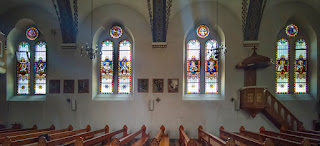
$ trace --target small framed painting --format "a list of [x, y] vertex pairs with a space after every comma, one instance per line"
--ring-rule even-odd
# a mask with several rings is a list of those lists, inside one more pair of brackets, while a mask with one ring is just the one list
[[89, 80], [87, 79], [83, 79], [85, 80], [78, 80], [78, 93], [89, 93]]
[[153, 93], [162, 93], [163, 92], [164, 80], [162, 79], [153, 79]]
[[64, 93], [74, 93], [74, 80], [64, 80]]
[[148, 81], [149, 83], [148, 79], [138, 79], [138, 93], [148, 93]]
[[60, 80], [50, 80], [49, 83], [49, 93], [60, 93]]
[[168, 93], [178, 93], [179, 83], [179, 79], [168, 79]]

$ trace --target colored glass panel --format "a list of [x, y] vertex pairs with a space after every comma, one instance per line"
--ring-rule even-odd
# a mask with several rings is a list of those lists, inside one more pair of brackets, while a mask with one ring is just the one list
[[197, 29], [197, 34], [200, 38], [204, 38], [208, 36], [210, 32], [208, 27], [205, 25], [200, 25]]
[[298, 27], [296, 25], [292, 24], [291, 24], [287, 26], [286, 29], [286, 33], [289, 37], [293, 37], [297, 35], [298, 33]]
[[215, 58], [216, 49], [218, 46], [218, 42], [215, 40], [208, 40], [206, 43], [205, 62], [205, 93], [218, 93], [218, 59]]
[[46, 76], [47, 78], [46, 70], [47, 66], [46, 59], [46, 43], [44, 42], [39, 42], [35, 47], [35, 59], [34, 63], [35, 67], [35, 82], [34, 80], [35, 86], [35, 94], [46, 94]]
[[187, 83], [187, 88], [186, 86], [187, 93], [194, 93], [192, 94], [200, 93], [200, 42], [197, 40], [190, 40], [187, 45]]
[[119, 26], [114, 26], [110, 29], [110, 33], [111, 37], [116, 39], [121, 37], [123, 33], [122, 28]]
[[279, 94], [288, 94], [289, 90], [289, 44], [287, 40], [285, 39], [280, 39], [277, 44], [277, 56], [276, 61], [277, 59], [276, 68], [276, 76], [277, 80], [276, 87], [276, 93]]
[[30, 48], [29, 44], [25, 42], [23, 42], [19, 44], [17, 54], [16, 52], [17, 62], [17, 94], [30, 94], [30, 56], [30, 52], [29, 48]]
[[28, 28], [30, 29], [27, 29], [26, 33], [26, 37], [30, 40], [34, 40], [38, 38], [39, 34], [39, 32], [36, 28], [32, 27]]
[[110, 41], [105, 41], [102, 43], [101, 52], [101, 66], [100, 73], [101, 77], [100, 82], [100, 93], [103, 94], [112, 94], [113, 92], [113, 49], [114, 51], [113, 43]]
[[294, 92], [297, 94], [306, 94], [307, 92], [307, 45], [305, 41], [306, 40], [300, 39], [296, 41], [295, 46], [295, 76], [294, 88], [295, 86]]
[[129, 41], [125, 40], [120, 42], [119, 51], [119, 58], [118, 82], [118, 93], [121, 94], [127, 94], [131, 93], [131, 44]]

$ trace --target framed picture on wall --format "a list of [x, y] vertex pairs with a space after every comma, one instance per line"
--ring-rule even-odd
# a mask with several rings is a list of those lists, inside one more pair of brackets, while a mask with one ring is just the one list
[[178, 93], [179, 83], [179, 79], [168, 79], [168, 93]]
[[164, 80], [162, 79], [153, 79], [153, 93], [162, 93], [163, 92]]
[[64, 93], [74, 93], [74, 80], [64, 80]]
[[60, 80], [50, 80], [49, 83], [49, 93], [60, 93]]
[[138, 79], [138, 93], [148, 93], [148, 81], [149, 83], [148, 79]]
[[89, 79], [84, 79], [82, 80], [78, 80], [78, 93], [89, 93]]

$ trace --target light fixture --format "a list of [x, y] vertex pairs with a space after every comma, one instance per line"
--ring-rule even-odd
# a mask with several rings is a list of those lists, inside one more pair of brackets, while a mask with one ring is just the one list
[[92, 34], [93, 30], [92, 29], [93, 29], [92, 24], [93, 26], [93, 0], [91, 0], [91, 9], [92, 13], [91, 17], [91, 33], [90, 37], [91, 43], [86, 43], [86, 45], [81, 47], [81, 56], [85, 56], [84, 57], [86, 56], [90, 58], [91, 60], [96, 58], [98, 54], [98, 45], [92, 45], [93, 40], [93, 36]]

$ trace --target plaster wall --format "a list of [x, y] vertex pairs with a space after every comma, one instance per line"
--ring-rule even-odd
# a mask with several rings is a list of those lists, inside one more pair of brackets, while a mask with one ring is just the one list
[[[25, 128], [36, 124], [41, 128], [49, 127], [52, 123], [58, 129], [67, 127], [70, 123], [76, 129], [83, 128], [89, 123], [93, 129], [103, 128], [107, 123], [112, 131], [121, 128], [125, 123], [128, 127], [130, 133], [140, 128], [145, 123], [148, 132], [154, 137], [160, 126], [164, 125], [171, 138], [178, 138], [178, 129], [180, 125], [184, 126], [187, 133], [192, 137], [197, 138], [197, 128], [200, 124], [211, 133], [218, 135], [219, 127], [223, 125], [227, 131], [238, 131], [241, 125], [249, 130], [256, 131], [262, 126], [271, 130], [277, 130], [269, 120], [260, 113], [253, 119], [244, 111], [235, 111], [233, 102], [229, 102], [231, 98], [238, 99], [239, 88], [243, 87], [243, 70], [235, 70], [235, 65], [251, 54], [252, 50], [242, 47], [242, 33], [241, 20], [227, 8], [219, 5], [219, 16], [217, 20], [213, 2], [204, 2], [200, 4], [194, 3], [185, 7], [178, 13], [171, 16], [167, 38], [168, 47], [161, 49], [152, 49], [152, 36], [149, 23], [141, 14], [129, 7], [117, 4], [107, 5], [94, 9], [93, 30], [95, 32], [111, 20], [120, 21], [132, 34], [134, 54], [133, 67], [133, 100], [117, 101], [100, 101], [92, 100], [93, 92], [97, 92], [98, 88], [91, 88], [98, 84], [97, 80], [92, 79], [94, 66], [90, 59], [80, 57], [80, 50], [63, 50], [60, 46], [61, 40], [59, 32], [55, 35], [51, 34], [50, 28], [59, 28], [59, 25], [55, 19], [48, 20], [51, 16], [41, 12], [26, 14], [19, 10], [9, 13], [4, 19], [12, 19], [12, 26], [17, 22], [16, 18], [28, 18], [34, 20], [40, 30], [44, 32], [48, 47], [48, 76], [47, 81], [55, 79], [61, 80], [61, 94], [46, 94], [46, 101], [19, 102], [5, 101], [4, 91], [0, 90], [0, 115], [6, 115], [0, 118], [7, 124], [16, 123], [22, 123]], [[183, 100], [183, 85], [184, 41], [186, 33], [193, 27], [194, 23], [205, 18], [212, 25], [218, 24], [225, 36], [225, 44], [228, 49], [225, 59], [224, 67], [225, 71], [220, 73], [225, 75], [223, 100], [215, 100], [199, 101]], [[284, 25], [283, 18], [272, 11], [265, 11], [266, 20], [277, 18], [269, 28], [269, 21], [262, 20], [260, 32], [266, 34], [259, 37], [261, 41], [261, 48], [257, 53], [273, 58], [275, 54], [275, 36]], [[316, 119], [315, 105], [313, 100], [287, 100], [283, 102], [304, 124], [308, 130], [312, 127], [311, 121]], [[257, 73], [258, 85], [268, 87], [273, 94], [274, 84], [274, 67], [270, 67]], [[83, 44], [90, 39], [90, 16], [79, 26], [78, 42]], [[135, 81], [140, 78], [149, 78], [149, 93], [137, 93]], [[77, 94], [77, 79], [90, 79], [90, 84], [90, 93]], [[164, 93], [152, 93], [152, 78], [164, 78]], [[179, 93], [167, 93], [167, 78], [179, 78]], [[75, 94], [64, 94], [62, 85], [64, 79], [75, 79]], [[65, 100], [68, 98], [77, 100], [77, 111], [71, 111], [71, 105]], [[162, 99], [159, 103], [155, 102], [154, 111], [148, 111], [149, 101], [158, 98]], [[307, 18], [312, 23], [317, 24], [313, 18]], [[1, 87], [5, 85], [1, 77]]]

